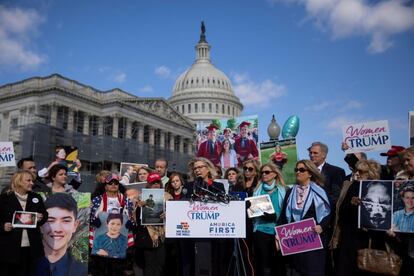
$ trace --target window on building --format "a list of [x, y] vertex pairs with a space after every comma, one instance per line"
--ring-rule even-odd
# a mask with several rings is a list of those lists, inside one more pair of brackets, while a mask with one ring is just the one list
[[182, 105], [182, 114], [184, 114], [184, 105]]
[[232, 116], [235, 116], [235, 108], [233, 106], [232, 111]]
[[144, 126], [144, 143], [149, 143], [149, 126], [145, 125], [147, 126]]
[[227, 106], [227, 114], [230, 115], [230, 106]]
[[18, 118], [16, 117], [12, 118], [10, 120], [10, 131], [17, 130], [18, 128]]
[[57, 119], [56, 126], [59, 128], [68, 129], [68, 122], [69, 112], [69, 108], [65, 106], [59, 106], [57, 109]]
[[222, 106], [222, 114], [225, 114], [225, 107], [223, 103]]
[[212, 105], [213, 104], [209, 103], [209, 113], [212, 113]]
[[188, 113], [191, 113], [191, 104], [188, 104]]
[[126, 125], [127, 119], [123, 117], [122, 118], [118, 118], [118, 138], [123, 139], [126, 137]]
[[220, 105], [216, 104], [216, 113], [219, 113], [219, 106]]
[[103, 132], [105, 136], [112, 136], [113, 128], [113, 118], [108, 116], [107, 116], [103, 118]]
[[195, 103], [195, 113], [198, 113], [198, 105], [199, 104]]
[[95, 116], [90, 116], [89, 119], [89, 134], [93, 136], [97, 136], [99, 131], [99, 117]]
[[132, 123], [131, 132], [131, 137], [134, 141], [135, 140], [138, 138], [139, 127], [139, 123], [138, 122], [134, 122]]
[[80, 111], [76, 111], [75, 113], [74, 111], [74, 131], [79, 133], [83, 133], [84, 119], [84, 112]]
[[49, 124], [51, 123], [51, 106], [49, 105], [41, 105], [39, 108], [39, 116], [41, 123], [50, 125]]
[[205, 113], [205, 103], [202, 103], [202, 113]]

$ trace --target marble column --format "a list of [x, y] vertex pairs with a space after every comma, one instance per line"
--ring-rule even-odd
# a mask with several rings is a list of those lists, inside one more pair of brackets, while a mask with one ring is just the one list
[[[74, 131], [74, 112], [75, 112], [72, 108], [68, 108], [68, 125], [67, 130], [70, 131]], [[76, 118], [79, 120], [79, 117]]]
[[159, 145], [160, 149], [165, 149], [165, 135], [166, 133], [164, 131], [160, 130], [160, 140]]
[[131, 139], [132, 135], [132, 121], [130, 119], [126, 118], [125, 117], [126, 123], [126, 133], [125, 138], [127, 139]]
[[138, 132], [137, 139], [139, 144], [143, 144], [144, 142], [144, 125], [142, 124], [140, 124], [136, 127], [138, 128]]
[[155, 129], [151, 127], [148, 128], [149, 134], [149, 144], [150, 146], [154, 146], [155, 144]]
[[192, 149], [193, 151], [193, 147], [192, 140], [190, 139], [186, 139], [187, 143], [187, 154], [191, 155], [193, 154]]
[[56, 127], [57, 123], [57, 106], [54, 104], [52, 104], [51, 107], [51, 112], [50, 125]]
[[118, 129], [119, 117], [116, 115], [114, 115], [113, 118], [113, 124], [112, 133], [112, 137], [117, 138], [118, 138]]
[[172, 132], [170, 135], [170, 143], [169, 141], [170, 147], [170, 151], [175, 151], [175, 137]]
[[180, 153], [184, 153], [184, 140], [182, 136], [179, 136], [179, 151]]

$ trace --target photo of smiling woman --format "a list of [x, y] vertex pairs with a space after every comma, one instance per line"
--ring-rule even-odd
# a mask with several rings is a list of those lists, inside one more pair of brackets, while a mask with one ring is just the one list
[[[33, 181], [33, 175], [28, 171], [20, 171], [13, 175], [11, 182], [10, 191], [0, 195], [0, 274], [7, 276], [23, 276], [30, 275], [32, 268], [32, 262], [44, 254], [39, 228], [47, 219], [47, 213], [41, 197], [32, 191]], [[37, 213], [38, 222], [35, 228], [12, 228], [13, 215], [16, 211], [28, 211]]]
[[292, 189], [287, 192], [283, 205], [282, 213], [279, 222], [281, 224], [296, 222], [311, 218], [315, 220], [316, 224], [314, 231], [320, 235], [324, 248], [317, 250], [292, 255], [290, 260], [293, 267], [300, 275], [325, 276], [325, 263], [327, 251], [328, 239], [327, 231], [330, 227], [331, 211], [331, 203], [323, 187], [323, 177], [313, 162], [309, 160], [301, 160], [296, 163], [295, 169], [296, 177], [296, 184], [293, 185]]

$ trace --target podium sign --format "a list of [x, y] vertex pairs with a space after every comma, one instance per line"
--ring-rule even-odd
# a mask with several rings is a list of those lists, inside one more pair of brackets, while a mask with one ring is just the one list
[[189, 201], [166, 201], [166, 238], [244, 238], [246, 235], [246, 210], [244, 201], [230, 201], [229, 204], [217, 203], [191, 202]]

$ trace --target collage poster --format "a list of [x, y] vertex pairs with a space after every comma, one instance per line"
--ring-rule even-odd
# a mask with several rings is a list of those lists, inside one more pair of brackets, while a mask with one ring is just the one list
[[119, 173], [121, 177], [120, 183], [124, 185], [132, 184], [142, 182], [146, 182], [146, 177], [149, 173], [149, 169], [147, 164], [130, 163], [126, 163], [122, 162], [120, 165], [120, 173]]
[[359, 214], [358, 223], [359, 227], [374, 230], [379, 230], [386, 231], [390, 229], [396, 232], [414, 232], [414, 221], [412, 218], [414, 214], [414, 181], [397, 180], [391, 181], [372, 180], [370, 181], [361, 181], [360, 186], [360, 192], [361, 204], [359, 207]]
[[298, 157], [297, 156], [297, 152], [296, 139], [294, 138], [289, 139], [274, 141], [260, 143], [260, 152], [262, 164], [273, 162], [282, 172], [284, 181], [287, 185], [296, 183], [296, 180], [294, 170]]
[[197, 129], [196, 145], [196, 156], [207, 158], [217, 167], [221, 167], [223, 171], [230, 167], [242, 167], [242, 163], [248, 159], [255, 159], [260, 161], [260, 158], [258, 146], [258, 115], [252, 115], [248, 116], [225, 119], [213, 119], [210, 124], [201, 128]]

